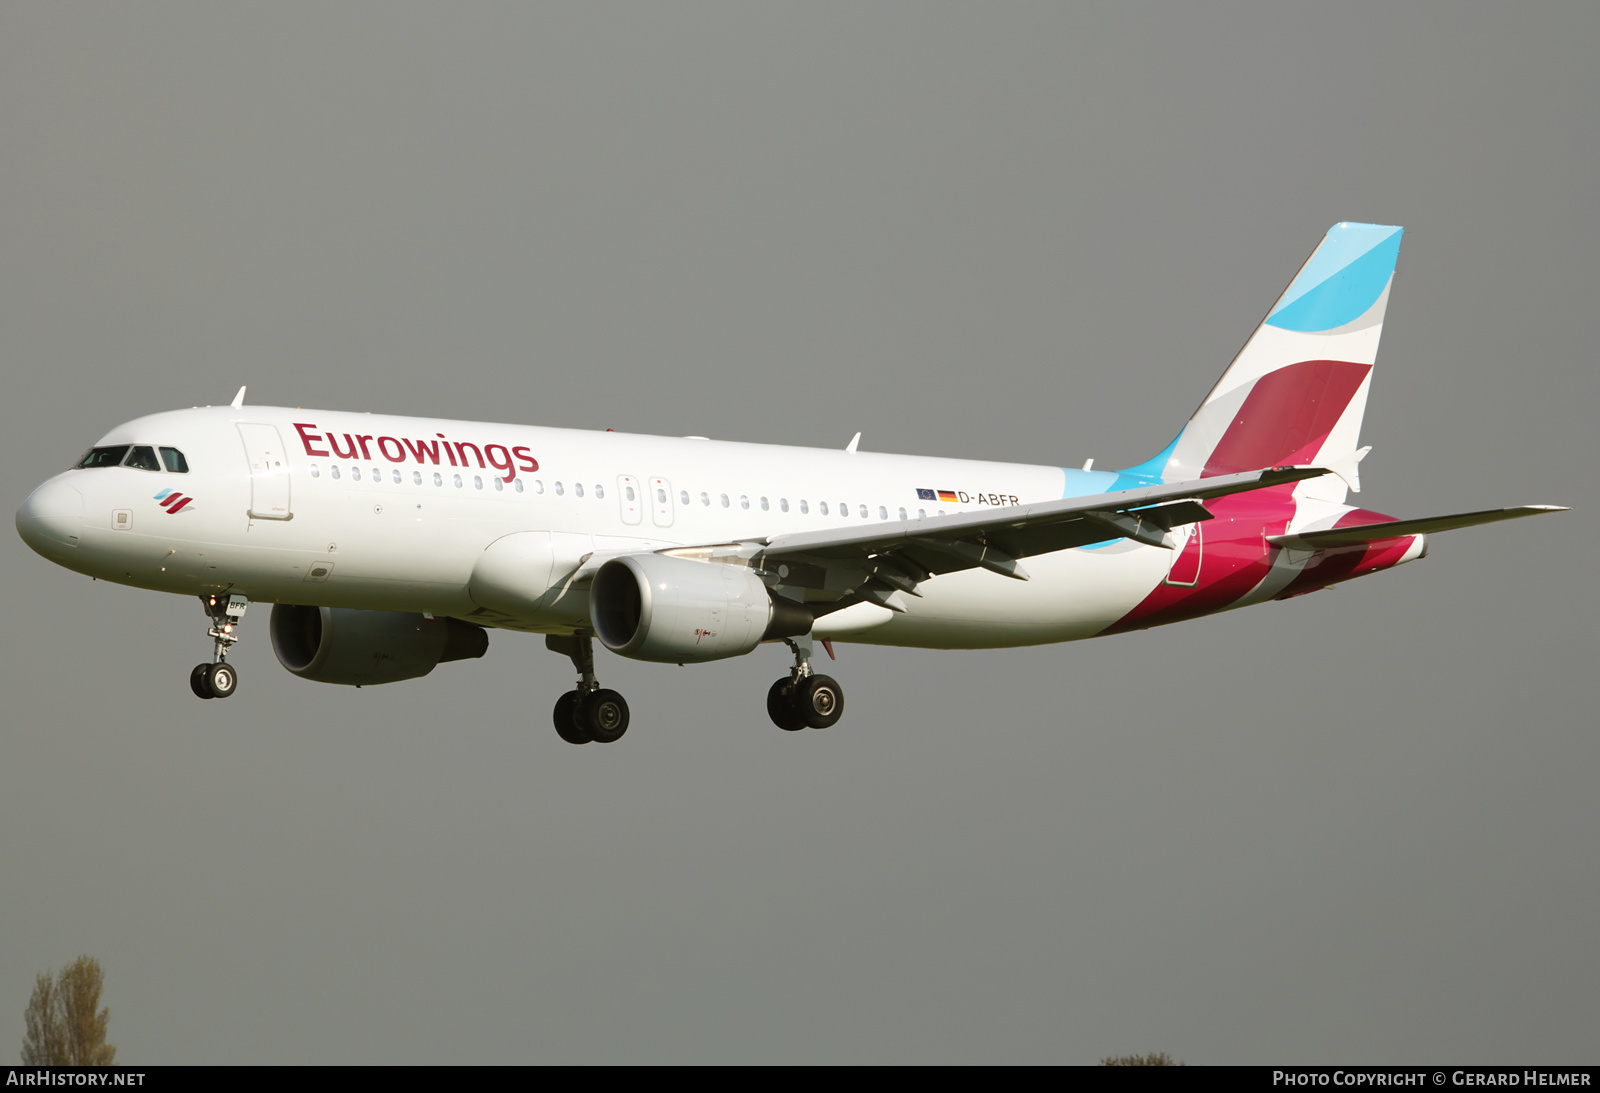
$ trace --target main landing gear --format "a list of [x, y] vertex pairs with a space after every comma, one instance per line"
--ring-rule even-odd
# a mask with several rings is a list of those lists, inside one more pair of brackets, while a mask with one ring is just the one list
[[547, 635], [547, 647], [570, 657], [579, 675], [577, 688], [560, 696], [553, 711], [554, 726], [561, 739], [573, 744], [614, 742], [623, 736], [629, 726], [629, 708], [620, 693], [600, 687], [594, 673], [592, 635], [584, 630], [571, 635]]
[[214, 662], [198, 664], [191, 672], [190, 681], [191, 690], [198, 697], [204, 699], [231, 697], [236, 689], [238, 679], [236, 669], [225, 661], [230, 647], [240, 639], [237, 631], [248, 604], [245, 596], [229, 594], [201, 596], [201, 601], [213, 625], [207, 634], [214, 639]]
[[787, 731], [797, 731], [804, 728], [827, 728], [837, 723], [843, 712], [842, 689], [832, 677], [813, 673], [809, 662], [813, 649], [811, 636], [784, 640], [795, 653], [795, 664], [789, 675], [776, 680], [767, 694], [767, 711], [774, 724]]

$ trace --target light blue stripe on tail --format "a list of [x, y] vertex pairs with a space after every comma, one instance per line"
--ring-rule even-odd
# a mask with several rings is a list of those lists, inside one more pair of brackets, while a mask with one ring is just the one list
[[1297, 276], [1266, 320], [1270, 326], [1298, 332], [1315, 332], [1328, 330], [1353, 322], [1371, 308], [1388, 285], [1397, 260], [1403, 229], [1393, 226], [1341, 223], [1330, 229], [1324, 241]]

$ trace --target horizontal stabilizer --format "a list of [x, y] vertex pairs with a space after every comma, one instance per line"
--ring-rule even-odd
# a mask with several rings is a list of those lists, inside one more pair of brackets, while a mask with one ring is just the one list
[[1274, 536], [1268, 537], [1268, 542], [1276, 546], [1304, 549], [1314, 549], [1357, 544], [1411, 535], [1426, 534], [1552, 512], [1567, 511], [1565, 506], [1532, 505], [1434, 517], [1395, 521]]

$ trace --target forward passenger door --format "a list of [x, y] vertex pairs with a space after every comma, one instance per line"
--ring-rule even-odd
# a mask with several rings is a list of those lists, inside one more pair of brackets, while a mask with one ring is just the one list
[[287, 455], [277, 428], [271, 424], [238, 423], [237, 427], [243, 442], [251, 475], [252, 496], [249, 514], [250, 518], [286, 521], [292, 519]]

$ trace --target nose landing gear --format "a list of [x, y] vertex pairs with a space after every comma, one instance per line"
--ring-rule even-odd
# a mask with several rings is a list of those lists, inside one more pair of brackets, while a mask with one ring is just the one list
[[616, 742], [628, 729], [630, 715], [626, 701], [618, 692], [600, 687], [593, 668], [592, 635], [583, 630], [571, 635], [547, 635], [547, 647], [570, 657], [580, 676], [576, 689], [565, 693], [558, 699], [553, 712], [554, 727], [561, 739], [573, 744]]
[[237, 631], [248, 604], [247, 597], [231, 594], [226, 596], [210, 595], [201, 597], [201, 602], [212, 622], [208, 635], [214, 639], [214, 662], [198, 664], [191, 672], [190, 681], [191, 690], [199, 699], [228, 698], [236, 690], [238, 679], [236, 668], [226, 663], [227, 651], [240, 639]]
[[831, 677], [814, 673], [810, 665], [810, 657], [813, 650], [812, 639], [808, 636], [784, 640], [795, 653], [795, 664], [789, 675], [774, 682], [767, 695], [767, 709], [770, 719], [781, 729], [795, 732], [805, 727], [826, 728], [836, 724], [842, 715], [843, 699], [841, 686]]

